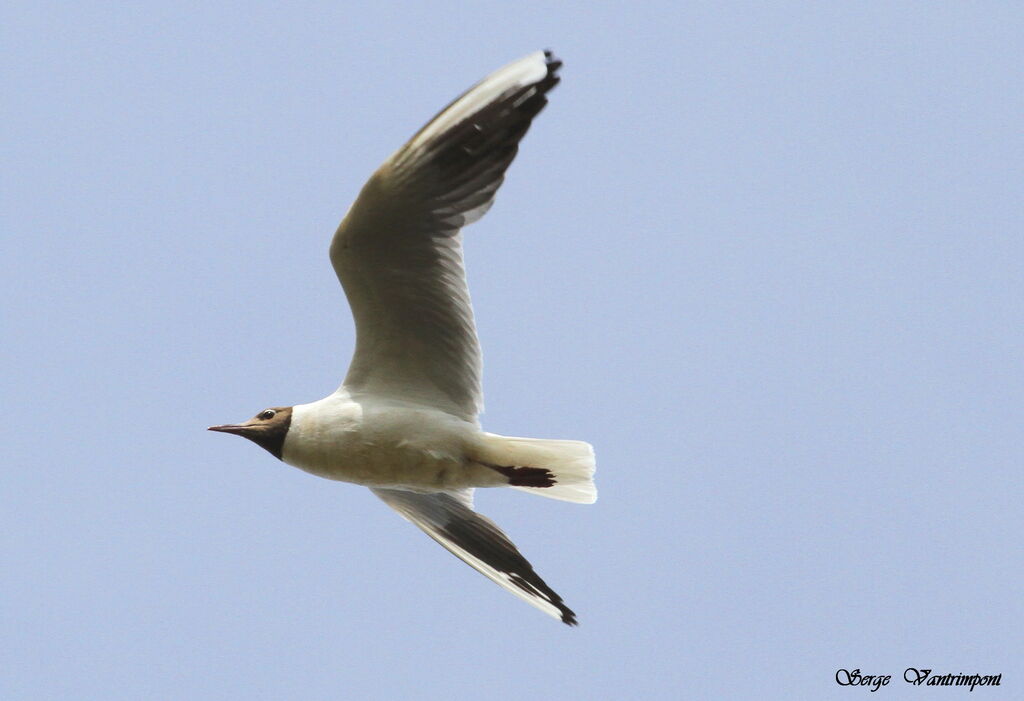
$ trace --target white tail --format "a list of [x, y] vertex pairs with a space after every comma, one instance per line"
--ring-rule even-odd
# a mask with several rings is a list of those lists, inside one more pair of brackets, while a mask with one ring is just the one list
[[593, 480], [596, 463], [592, 446], [582, 441], [537, 439], [503, 436], [484, 432], [481, 453], [476, 458], [482, 462], [496, 468], [543, 468], [554, 483], [549, 486], [511, 486], [526, 492], [555, 499], [579, 503], [594, 503], [598, 497]]

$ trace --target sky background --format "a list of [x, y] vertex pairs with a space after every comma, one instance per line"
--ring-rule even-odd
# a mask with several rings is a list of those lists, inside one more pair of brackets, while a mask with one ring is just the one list
[[[975, 691], [987, 698], [1024, 698], [1021, 468], [1024, 463], [1024, 204], [1024, 11], [1016, 2], [710, 3], [88, 3], [11, 2], [0, 13], [3, 422], [0, 698], [9, 699], [502, 699], [849, 698], [870, 692], [837, 687], [837, 668], [895, 676], [878, 698], [962, 697], [967, 691], [909, 688], [903, 669], [1004, 675], [1002, 688]], [[563, 80], [529, 133], [490, 214], [466, 232], [467, 265], [485, 358], [486, 429], [504, 434], [589, 440], [597, 447], [600, 499], [594, 507], [560, 503], [510, 491], [478, 493], [477, 507], [498, 522], [581, 619], [573, 630], [527, 606], [447, 554], [363, 489], [307, 476], [241, 439], [205, 432], [206, 425], [244, 420], [266, 406], [311, 402], [333, 391], [343, 376], [354, 340], [349, 312], [326, 255], [330, 235], [369, 173], [441, 107], [487, 72], [546, 46], [564, 59]]]

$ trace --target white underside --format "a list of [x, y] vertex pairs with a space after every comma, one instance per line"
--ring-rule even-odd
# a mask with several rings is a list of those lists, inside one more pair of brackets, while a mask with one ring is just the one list
[[343, 389], [320, 401], [294, 407], [292, 421], [284, 444], [282, 459], [289, 464], [321, 477], [374, 487], [393, 487], [435, 490], [498, 485], [501, 476], [481, 466], [474, 470], [466, 461], [481, 433], [476, 426], [437, 409], [385, 399], [352, 396]]
[[556, 475], [557, 485], [546, 488], [521, 488], [525, 491], [562, 500], [590, 503], [597, 499], [592, 480], [594, 468], [593, 450], [588, 444], [576, 441], [556, 441], [506, 437], [484, 432], [475, 424], [430, 407], [369, 396], [354, 396], [343, 388], [323, 400], [294, 407], [282, 454], [284, 462], [320, 477], [372, 487], [400, 488], [424, 491], [447, 491], [467, 488], [508, 486], [508, 478], [489, 465], [546, 467]]

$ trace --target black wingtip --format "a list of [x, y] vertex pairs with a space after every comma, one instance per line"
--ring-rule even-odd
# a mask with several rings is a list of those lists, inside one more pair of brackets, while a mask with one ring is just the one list
[[566, 608], [562, 607], [562, 616], [561, 618], [562, 622], [571, 627], [576, 627], [579, 625], [576, 617], [574, 613], [570, 610]]
[[549, 48], [544, 50], [545, 59], [548, 70], [548, 76], [551, 77], [555, 75], [564, 63], [558, 58], [554, 54]]

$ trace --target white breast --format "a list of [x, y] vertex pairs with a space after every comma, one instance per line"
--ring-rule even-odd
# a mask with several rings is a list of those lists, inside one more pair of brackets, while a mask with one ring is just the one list
[[353, 397], [344, 391], [319, 401], [294, 407], [291, 424], [283, 448], [283, 461], [320, 477], [371, 486], [406, 486], [432, 488], [461, 485], [460, 475], [465, 472], [467, 449], [476, 443], [479, 430], [476, 426], [444, 412], [415, 405]]

